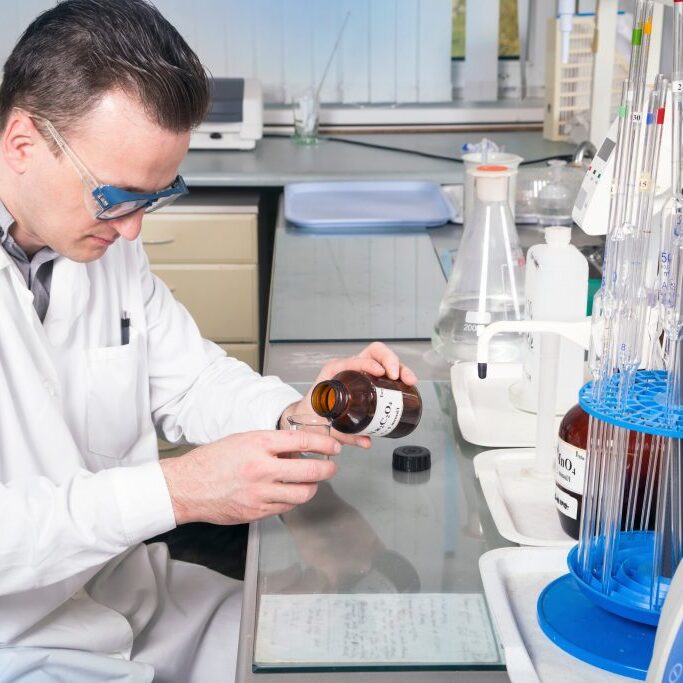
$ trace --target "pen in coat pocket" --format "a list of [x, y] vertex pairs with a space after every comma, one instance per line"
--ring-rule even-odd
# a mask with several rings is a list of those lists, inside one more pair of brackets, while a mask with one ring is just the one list
[[121, 319], [121, 345], [128, 345], [129, 341], [130, 319], [127, 312], [123, 311]]

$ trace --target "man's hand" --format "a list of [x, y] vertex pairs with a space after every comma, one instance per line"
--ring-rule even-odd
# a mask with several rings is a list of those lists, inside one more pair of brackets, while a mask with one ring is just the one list
[[336, 473], [336, 463], [329, 461], [310, 459], [289, 459], [278, 457], [285, 454], [311, 451], [333, 456], [340, 452], [340, 444], [330, 436], [301, 431], [263, 431], [235, 434], [208, 445], [199, 447], [183, 456], [161, 460], [161, 465], [170, 493], [177, 525], [198, 521], [220, 524], [234, 524], [248, 522], [289, 511], [297, 505], [309, 501], [317, 492], [317, 482], [329, 479]]
[[[281, 416], [279, 424], [281, 429], [287, 429], [287, 416], [299, 413], [313, 413], [311, 397], [313, 387], [321, 381], [330, 379], [343, 370], [352, 370], [361, 371], [377, 377], [386, 375], [390, 379], [399, 379], [406, 384], [411, 386], [417, 383], [417, 377], [409, 368], [401, 364], [399, 358], [391, 349], [381, 342], [373, 342], [355, 357], [340, 359], [334, 359], [326, 363], [305, 397], [300, 402], [290, 405]], [[369, 448], [371, 444], [371, 437], [344, 434], [332, 429], [332, 435], [340, 442], [365, 448]]]

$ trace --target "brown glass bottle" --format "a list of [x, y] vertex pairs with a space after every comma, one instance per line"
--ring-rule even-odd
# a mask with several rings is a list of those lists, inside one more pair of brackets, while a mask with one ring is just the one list
[[410, 434], [420, 422], [422, 407], [421, 397], [416, 387], [407, 385], [397, 380], [391, 380], [385, 377], [375, 377], [362, 372], [347, 370], [339, 373], [331, 379], [318, 383], [314, 388], [312, 394], [312, 405], [315, 412], [324, 417], [331, 419], [333, 428], [346, 434], [364, 434], [394, 438], [399, 438]]
[[[566, 413], [559, 427], [557, 454], [555, 466], [555, 501], [563, 530], [575, 539], [579, 538], [582, 508], [589, 423], [589, 415], [577, 404]], [[636, 432], [630, 432], [628, 439], [623, 517], [625, 516], [630, 494], [635, 496], [635, 519], [640, 520], [645, 492], [645, 487], [650, 457], [650, 450], [652, 439], [649, 435], [644, 437], [643, 448], [637, 491], [629, 493], [638, 436]], [[650, 512], [644, 526], [650, 528], [654, 518], [655, 506], [652, 502]], [[637, 522], [636, 527], [641, 528]]]

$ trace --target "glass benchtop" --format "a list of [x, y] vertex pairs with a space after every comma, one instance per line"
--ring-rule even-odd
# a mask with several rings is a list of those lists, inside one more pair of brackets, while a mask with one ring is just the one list
[[305, 232], [289, 226], [276, 229], [269, 338], [271, 342], [286, 341], [405, 340], [429, 339], [446, 282], [427, 230], [419, 230], [397, 234], [326, 234]]
[[[454, 430], [455, 411], [449, 382], [427, 382], [419, 384], [424, 406], [421, 423], [413, 434], [403, 439], [375, 439], [371, 451], [348, 447], [337, 457], [338, 471], [333, 480], [321, 485], [315, 499], [285, 515], [260, 522], [256, 628], [253, 661], [254, 672], [353, 670], [504, 670], [503, 654], [488, 612], [479, 573], [478, 557], [503, 541], [491, 531], [492, 523], [473, 475], [472, 447], [459, 441]], [[431, 450], [432, 470], [415, 475], [392, 471], [392, 449], [403, 444], [423, 445]]]

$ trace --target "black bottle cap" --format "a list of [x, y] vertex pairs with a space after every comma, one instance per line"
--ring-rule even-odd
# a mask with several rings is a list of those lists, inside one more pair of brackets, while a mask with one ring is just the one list
[[394, 469], [403, 472], [421, 472], [430, 469], [431, 465], [431, 454], [428, 448], [420, 446], [399, 446], [393, 452], [393, 458], [392, 465]]

